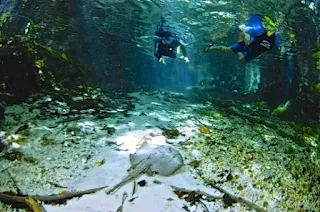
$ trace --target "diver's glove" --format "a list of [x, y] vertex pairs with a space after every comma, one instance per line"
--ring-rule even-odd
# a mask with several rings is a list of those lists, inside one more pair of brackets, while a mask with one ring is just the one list
[[166, 64], [165, 60], [162, 56], [159, 60], [160, 63], [165, 64]]
[[205, 48], [204, 49], [204, 53], [208, 53], [210, 49], [210, 48], [214, 46], [215, 45], [211, 43]]
[[184, 57], [183, 60], [187, 63], [191, 62], [190, 61], [188, 57]]
[[184, 56], [180, 56], [180, 59], [184, 60], [184, 62], [189, 63], [190, 62], [189, 58]]

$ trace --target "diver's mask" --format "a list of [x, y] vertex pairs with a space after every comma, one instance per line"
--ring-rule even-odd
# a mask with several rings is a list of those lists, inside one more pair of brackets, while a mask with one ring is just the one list
[[164, 43], [162, 44], [167, 44], [167, 45], [172, 43], [174, 39], [173, 37], [163, 37], [162, 42]]
[[270, 17], [266, 16], [264, 16], [263, 19], [262, 24], [267, 33], [268, 37], [269, 36], [274, 35], [277, 30], [277, 25]]

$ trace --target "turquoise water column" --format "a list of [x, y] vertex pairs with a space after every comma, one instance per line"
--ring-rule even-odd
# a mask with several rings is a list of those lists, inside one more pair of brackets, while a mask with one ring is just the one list
[[254, 62], [250, 62], [252, 63], [247, 63], [245, 66], [245, 88], [244, 93], [254, 93], [258, 91], [261, 77], [260, 70], [260, 68], [258, 64]]
[[285, 101], [289, 100], [291, 98], [292, 82], [294, 75], [295, 71], [294, 62], [294, 54], [290, 52], [289, 51], [286, 55], [287, 65], [286, 72], [286, 76], [285, 93]]

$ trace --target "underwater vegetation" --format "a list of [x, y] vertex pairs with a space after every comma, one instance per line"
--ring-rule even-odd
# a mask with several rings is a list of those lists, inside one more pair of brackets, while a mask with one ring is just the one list
[[[32, 10], [34, 5], [40, 2], [26, 1], [22, 6], [19, 14], [13, 11], [9, 11], [1, 13], [0, 22], [0, 56], [1, 54], [0, 90], [1, 100], [8, 103], [19, 102], [24, 100], [31, 95], [45, 90], [46, 92], [53, 91], [60, 91], [65, 89], [74, 88], [82, 83], [82, 84], [91, 80], [87, 76], [88, 72], [84, 68], [80, 67], [78, 63], [74, 61], [70, 55], [58, 40], [47, 40], [52, 36], [44, 38], [47, 32], [45, 30], [46, 20], [38, 17], [29, 17], [24, 15], [24, 11]], [[51, 26], [51, 30], [62, 29], [59, 22]], [[20, 27], [13, 27], [15, 25]]]

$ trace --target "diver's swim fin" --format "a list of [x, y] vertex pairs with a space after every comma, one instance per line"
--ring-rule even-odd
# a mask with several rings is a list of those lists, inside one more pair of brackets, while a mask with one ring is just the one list
[[211, 43], [205, 48], [204, 49], [204, 53], [208, 53], [210, 48], [215, 45]]

